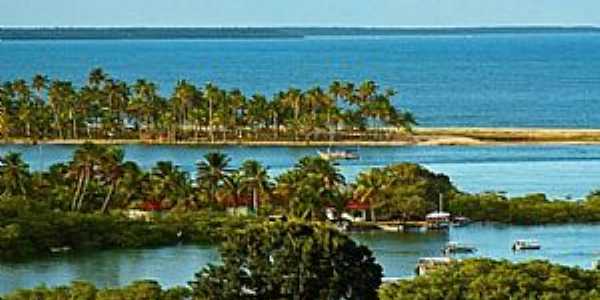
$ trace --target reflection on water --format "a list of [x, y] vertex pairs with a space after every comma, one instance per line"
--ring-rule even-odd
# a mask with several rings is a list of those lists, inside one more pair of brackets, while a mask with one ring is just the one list
[[[454, 228], [448, 233], [433, 232], [423, 233], [387, 233], [383, 232], [357, 233], [352, 235], [356, 241], [372, 249], [378, 262], [383, 266], [386, 277], [401, 277], [412, 276], [416, 262], [421, 257], [441, 255], [441, 248], [449, 241], [457, 241], [476, 246], [479, 251], [470, 257], [487, 257], [517, 261], [524, 261], [534, 259], [546, 259], [557, 263], [585, 268], [589, 268], [594, 259], [600, 258], [600, 224], [593, 225], [514, 226], [474, 224], [463, 228]], [[117, 250], [67, 254], [23, 263], [9, 264], [0, 264], [0, 294], [19, 288], [33, 287], [41, 284], [54, 285], [66, 284], [74, 280], [86, 280], [101, 286], [125, 285], [136, 279], [153, 279], [165, 286], [185, 285], [205, 264], [218, 262], [218, 253], [214, 248], [189, 245], [151, 249]], [[513, 252], [510, 247], [515, 239], [538, 239], [543, 247], [540, 251]], [[459, 258], [469, 257], [462, 254]]]

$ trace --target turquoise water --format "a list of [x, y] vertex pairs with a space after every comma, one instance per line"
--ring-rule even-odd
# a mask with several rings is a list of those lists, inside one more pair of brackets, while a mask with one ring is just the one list
[[38, 72], [82, 83], [91, 68], [101, 65], [108, 72], [119, 78], [130, 81], [143, 77], [158, 82], [163, 91], [168, 91], [178, 79], [189, 79], [201, 84], [207, 81], [214, 81], [226, 87], [238, 87], [249, 93], [262, 92], [271, 95], [274, 91], [292, 86], [305, 87], [317, 84], [326, 84], [336, 79], [359, 81], [371, 79], [400, 91], [395, 103], [411, 108], [424, 126], [505, 126], [536, 127], [600, 127], [600, 71], [600, 34], [589, 33], [551, 34], [489, 34], [370, 37], [326, 37], [284, 40], [234, 40], [86, 41], [29, 41], [0, 43], [0, 81], [22, 77], [29, 78]]
[[[434, 171], [447, 174], [460, 189], [468, 192], [503, 191], [513, 195], [542, 192], [552, 197], [562, 197], [579, 198], [600, 187], [600, 146], [576, 145], [528, 145], [526, 146], [427, 146], [393, 147], [363, 147], [356, 149], [361, 157], [357, 161], [339, 161], [339, 168], [348, 180], [353, 180], [358, 173], [372, 167], [379, 167], [406, 161], [420, 163]], [[274, 176], [293, 166], [299, 158], [308, 155], [316, 155], [317, 147], [257, 147], [235, 146], [222, 147], [139, 145], [124, 145], [127, 160], [133, 160], [146, 169], [151, 168], [157, 161], [164, 160], [172, 161], [186, 171], [195, 173], [195, 164], [208, 151], [222, 151], [230, 156], [234, 167], [239, 166], [244, 159], [256, 159], [269, 168], [270, 174]], [[26, 161], [35, 169], [46, 168], [53, 163], [66, 161], [70, 159], [75, 146], [55, 145], [34, 146], [12, 145], [0, 145], [0, 155], [10, 151], [22, 152]]]
[[[524, 261], [534, 259], [546, 259], [557, 263], [589, 269], [594, 259], [600, 259], [600, 240], [596, 237], [600, 229], [600, 225], [526, 226], [478, 225], [474, 224], [467, 227], [453, 229], [448, 233], [364, 233], [352, 235], [355, 240], [370, 247], [374, 252], [378, 262], [383, 266], [386, 277], [403, 277], [412, 276], [415, 265], [420, 256], [439, 256], [441, 247], [448, 241], [459, 241], [474, 245], [478, 248], [478, 252], [470, 257], [488, 257], [518, 261]], [[73, 280], [86, 280], [101, 286], [110, 286], [125, 285], [134, 280], [144, 278], [156, 280], [165, 286], [184, 285], [193, 278], [194, 274], [207, 264], [217, 262], [219, 257], [217, 251], [211, 248], [187, 245], [154, 249], [116, 250], [60, 255], [28, 262], [15, 264], [0, 263], [0, 294], [6, 293], [18, 288], [34, 287], [43, 283], [50, 286], [66, 284]], [[514, 239], [533, 238], [540, 240], [542, 250], [536, 251], [513, 253], [510, 248]]]

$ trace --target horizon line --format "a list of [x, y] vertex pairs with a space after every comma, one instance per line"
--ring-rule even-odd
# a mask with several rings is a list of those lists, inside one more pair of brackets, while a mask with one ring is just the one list
[[99, 25], [60, 25], [56, 26], [46, 25], [30, 25], [22, 26], [0, 25], [0, 29], [383, 29], [406, 30], [437, 30], [460, 29], [600, 29], [600, 24], [575, 24], [571, 25], [563, 24], [508, 24], [504, 25], [474, 25], [442, 26], [392, 26], [370, 25], [262, 25], [258, 26], [254, 25], [208, 26], [190, 26], [168, 25], [152, 26], [154, 25], [117, 25], [113, 26]]

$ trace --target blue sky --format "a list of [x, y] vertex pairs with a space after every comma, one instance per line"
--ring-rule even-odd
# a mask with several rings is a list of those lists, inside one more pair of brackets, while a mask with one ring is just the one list
[[287, 26], [479, 26], [510, 25], [600, 25], [600, 0], [0, 0], [0, 26]]

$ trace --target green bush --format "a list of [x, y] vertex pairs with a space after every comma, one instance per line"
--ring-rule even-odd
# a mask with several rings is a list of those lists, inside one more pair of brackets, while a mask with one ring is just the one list
[[40, 287], [33, 289], [16, 291], [6, 296], [5, 300], [51, 300], [49, 299], [62, 300], [72, 299], [79, 300], [177, 300], [190, 299], [191, 293], [189, 289], [181, 287], [163, 290], [157, 282], [148, 280], [137, 281], [123, 288], [109, 288], [100, 290], [91, 284], [84, 282], [74, 282], [69, 286], [63, 286], [54, 288]]
[[552, 264], [545, 261], [538, 261], [516, 264], [506, 261], [495, 261], [487, 259], [477, 259], [464, 261], [438, 270], [427, 275], [408, 280], [402, 280], [394, 283], [386, 284], [380, 289], [379, 294], [381, 300], [422, 300], [495, 299], [557, 299], [572, 300], [600, 299], [600, 272], [585, 270]]

